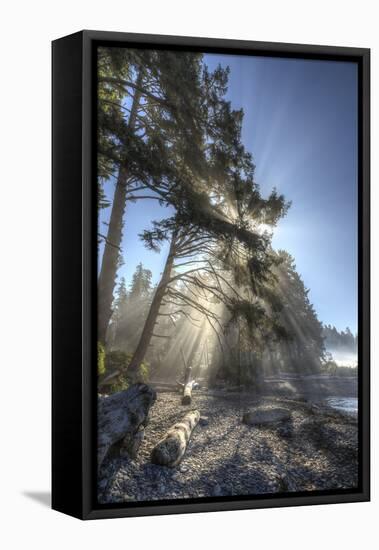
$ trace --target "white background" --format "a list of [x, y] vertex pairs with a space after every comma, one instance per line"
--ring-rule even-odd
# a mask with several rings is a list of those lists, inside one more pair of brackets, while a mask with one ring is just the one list
[[[0, 496], [0, 540], [3, 548], [63, 549], [74, 548], [181, 548], [269, 548], [277, 546], [284, 549], [373, 548], [378, 537], [379, 507], [377, 497], [378, 457], [375, 433], [379, 396], [373, 402], [373, 502], [356, 504], [99, 521], [85, 523], [52, 511], [40, 501], [46, 501], [50, 483], [50, 106], [50, 41], [83, 28], [163, 34], [171, 34], [366, 47], [372, 47], [372, 90], [373, 106], [372, 151], [373, 213], [378, 209], [378, 192], [375, 185], [378, 173], [375, 153], [378, 149], [378, 117], [376, 99], [378, 95], [378, 18], [373, 0], [350, 1], [236, 0], [194, 0], [185, 2], [165, 0], [102, 0], [22, 1], [2, 2], [1, 12], [0, 117], [1, 139], [1, 211], [0, 215], [2, 344], [0, 350], [1, 393], [0, 398], [1, 439]], [[373, 289], [373, 326], [378, 327], [378, 291]], [[373, 281], [378, 275], [378, 254], [373, 250]], [[373, 240], [378, 229], [374, 213]], [[373, 394], [375, 399], [375, 364]], [[377, 348], [373, 341], [373, 356]]]

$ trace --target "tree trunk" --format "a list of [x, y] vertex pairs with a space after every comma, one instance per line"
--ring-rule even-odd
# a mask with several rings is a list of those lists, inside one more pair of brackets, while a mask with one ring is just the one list
[[[128, 190], [128, 170], [127, 164], [120, 167], [114, 195], [107, 236], [104, 249], [98, 283], [98, 341], [105, 345], [107, 329], [112, 315], [113, 294], [116, 281], [116, 277], [122, 237], [123, 221], [126, 203], [126, 197]], [[137, 113], [141, 95], [141, 91], [137, 89], [134, 95], [128, 126], [132, 131], [135, 125]], [[140, 87], [142, 83], [142, 70], [140, 70], [137, 80], [137, 86]]]
[[128, 367], [128, 374], [132, 379], [137, 380], [138, 376], [139, 366], [143, 361], [151, 341], [161, 305], [167, 286], [170, 280], [172, 268], [175, 258], [175, 253], [176, 237], [174, 233], [172, 237], [171, 243], [165, 267], [159, 284], [157, 288], [150, 307], [140, 339]]
[[194, 429], [197, 425], [201, 416], [198, 411], [191, 411], [184, 417], [182, 421], [176, 424], [170, 428], [163, 438], [154, 448], [151, 455], [151, 461], [155, 464], [171, 467], [177, 466], [181, 461], [184, 455], [190, 440], [191, 435]]
[[155, 391], [145, 384], [136, 384], [123, 391], [119, 392], [107, 397], [100, 397], [98, 404], [98, 468], [100, 469], [102, 463], [111, 447], [117, 443], [120, 443], [122, 451], [134, 457], [143, 438], [143, 429], [147, 422], [148, 415], [150, 408], [156, 400], [156, 395]]
[[98, 341], [105, 345], [106, 339], [106, 335], [112, 312], [113, 293], [116, 282], [116, 275], [121, 242], [122, 236], [123, 220], [126, 202], [127, 186], [127, 171], [125, 167], [121, 167], [119, 171], [118, 179], [116, 185], [109, 225], [108, 229], [107, 240], [105, 243], [98, 283]]

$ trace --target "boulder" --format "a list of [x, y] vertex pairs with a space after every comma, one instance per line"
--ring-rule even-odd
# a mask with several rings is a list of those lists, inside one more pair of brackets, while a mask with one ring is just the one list
[[242, 422], [248, 425], [265, 425], [276, 424], [284, 421], [288, 421], [291, 417], [291, 414], [289, 410], [284, 408], [278, 407], [261, 407], [251, 411], [246, 412], [243, 416]]

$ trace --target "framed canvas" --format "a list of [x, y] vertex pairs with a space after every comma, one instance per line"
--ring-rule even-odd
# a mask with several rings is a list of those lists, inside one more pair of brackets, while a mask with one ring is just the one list
[[83, 519], [365, 501], [369, 500], [369, 149], [369, 49], [85, 31], [53, 41], [53, 393], [52, 508]]

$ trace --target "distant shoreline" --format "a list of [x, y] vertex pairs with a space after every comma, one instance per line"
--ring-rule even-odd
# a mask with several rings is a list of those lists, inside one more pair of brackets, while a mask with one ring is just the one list
[[291, 397], [303, 397], [310, 400], [321, 399], [329, 397], [357, 397], [358, 393], [358, 381], [356, 376], [348, 377], [341, 377], [330, 375], [289, 375], [264, 378], [263, 391], [264, 395], [282, 396]]

